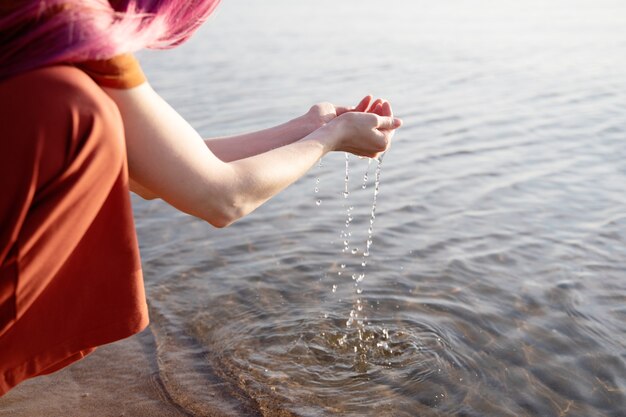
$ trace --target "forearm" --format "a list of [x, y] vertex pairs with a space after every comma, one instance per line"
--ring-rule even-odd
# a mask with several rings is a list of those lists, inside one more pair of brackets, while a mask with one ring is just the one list
[[[192, 127], [185, 121], [146, 84], [130, 90], [104, 89], [117, 104], [124, 120], [130, 176], [142, 195], [159, 196], [180, 210], [204, 219], [216, 226], [223, 227], [254, 209], [303, 175], [316, 161], [332, 148], [323, 130], [317, 131], [301, 140], [252, 156], [227, 163], [217, 158]], [[266, 143], [279, 143], [285, 139], [272, 139], [268, 135]]]
[[[401, 120], [391, 117], [391, 107], [386, 103], [380, 115], [361, 112], [344, 112], [300, 140], [292, 139], [304, 132], [305, 125], [297, 123], [287, 124], [258, 133], [237, 137], [220, 152], [226, 161], [217, 157], [193, 128], [145, 83], [129, 90], [104, 89], [118, 106], [124, 123], [129, 171], [133, 189], [148, 198], [160, 197], [178, 209], [201, 218], [218, 227], [225, 226], [250, 212], [299, 178], [326, 153], [335, 150], [350, 152], [360, 156], [375, 157], [388, 148], [393, 130], [401, 126]], [[249, 145], [248, 140], [254, 143], [253, 136], [258, 139], [259, 145]], [[313, 112], [319, 112], [324, 106], [313, 106]], [[235, 147], [242, 150], [235, 153]]]
[[321, 126], [312, 123], [306, 116], [301, 116], [280, 125], [259, 131], [231, 136], [205, 139], [205, 143], [213, 153], [220, 159], [225, 162], [230, 162], [246, 158], [266, 152], [273, 149], [281, 147], [294, 142], [303, 138]]
[[237, 197], [232, 203], [232, 207], [238, 207], [241, 211], [237, 217], [242, 216], [252, 211], [258, 206], [290, 185], [305, 174], [318, 160], [328, 152], [332, 150], [330, 133], [320, 129], [306, 136], [300, 140], [263, 153], [235, 161], [229, 164], [235, 172], [234, 178], [239, 180], [230, 194]]

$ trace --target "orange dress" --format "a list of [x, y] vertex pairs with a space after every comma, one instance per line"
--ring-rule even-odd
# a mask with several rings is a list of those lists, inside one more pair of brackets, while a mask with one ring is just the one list
[[141, 84], [145, 79], [135, 59], [128, 55], [105, 61], [88, 62], [77, 66], [57, 65], [28, 72], [0, 82], [0, 288], [0, 396], [27, 378], [55, 371], [83, 357], [100, 345], [124, 338], [141, 331], [149, 323], [138, 248], [130, 202], [123, 123], [117, 107], [100, 86], [128, 88]]

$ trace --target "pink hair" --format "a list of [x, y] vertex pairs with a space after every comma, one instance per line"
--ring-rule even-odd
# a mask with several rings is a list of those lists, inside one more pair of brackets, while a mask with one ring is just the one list
[[143, 48], [171, 48], [187, 40], [198, 27], [214, 11], [220, 0], [94, 0], [14, 0], [14, 6], [0, 8], [0, 79], [44, 66], [62, 63], [70, 63], [96, 59], [106, 59], [122, 53], [133, 52]]

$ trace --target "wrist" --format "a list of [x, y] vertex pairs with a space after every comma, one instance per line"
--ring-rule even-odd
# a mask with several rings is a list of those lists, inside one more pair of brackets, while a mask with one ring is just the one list
[[308, 113], [300, 116], [292, 120], [292, 121], [299, 131], [302, 132], [302, 137], [303, 137], [313, 132], [323, 126], [324, 124], [318, 120], [314, 118]]
[[325, 124], [313, 131], [310, 135], [320, 142], [324, 148], [324, 153], [327, 153], [339, 150], [339, 137], [337, 133], [337, 129], [331, 127]]

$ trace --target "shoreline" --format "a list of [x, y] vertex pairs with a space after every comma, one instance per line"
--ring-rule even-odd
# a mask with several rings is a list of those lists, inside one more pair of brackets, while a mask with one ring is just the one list
[[192, 415], [172, 401], [159, 383], [155, 341], [150, 327], [140, 333], [123, 340], [99, 347], [92, 353], [83, 359], [55, 373], [30, 379], [18, 385], [0, 399], [0, 413], [17, 417], [48, 416], [86, 417], [91, 416], [187, 416]]
[[[195, 354], [189, 347], [179, 346], [177, 342], [162, 340], [151, 324], [142, 332], [130, 337], [98, 348], [88, 356], [52, 374], [29, 379], [18, 385], [0, 399], [0, 414], [15, 417], [45, 416], [50, 417], [187, 417], [192, 416], [215, 417], [237, 416], [260, 417], [292, 417], [296, 415], [284, 409], [280, 401], [273, 401], [269, 398], [253, 398], [240, 387], [233, 386], [214, 373], [209, 365], [201, 366], [195, 361], [187, 362], [185, 356]], [[168, 353], [158, 353], [164, 349], [175, 349]]]

